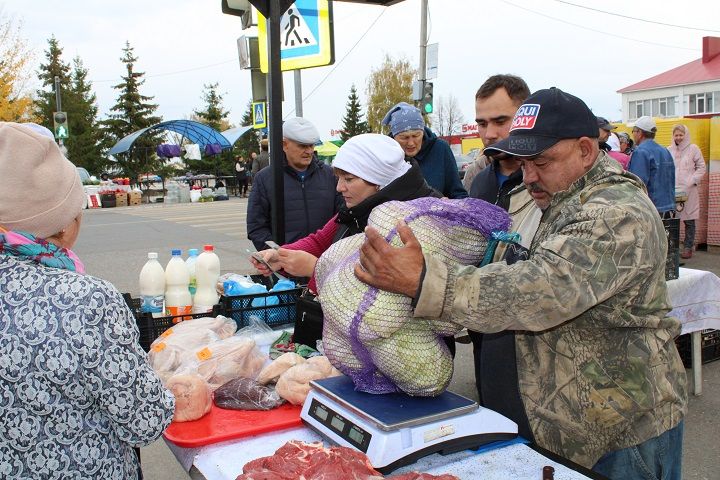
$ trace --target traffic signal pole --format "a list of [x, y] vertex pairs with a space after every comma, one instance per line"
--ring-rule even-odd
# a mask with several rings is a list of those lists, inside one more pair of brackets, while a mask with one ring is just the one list
[[426, 78], [427, 35], [427, 20], [428, 0], [421, 0], [420, 46], [419, 59], [419, 73], [418, 71], [419, 80], [422, 82], [423, 88]]
[[[56, 102], [56, 112], [62, 112], [61, 104], [60, 81], [59, 76], [54, 76], [54, 83]], [[63, 139], [59, 137], [58, 144], [62, 147], [64, 144]]]

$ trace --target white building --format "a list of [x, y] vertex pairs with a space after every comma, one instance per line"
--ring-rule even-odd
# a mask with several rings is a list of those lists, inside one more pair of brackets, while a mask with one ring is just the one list
[[618, 90], [622, 97], [622, 123], [631, 123], [643, 115], [655, 117], [683, 117], [706, 118], [720, 114], [720, 37], [703, 37], [702, 58], [696, 60]]

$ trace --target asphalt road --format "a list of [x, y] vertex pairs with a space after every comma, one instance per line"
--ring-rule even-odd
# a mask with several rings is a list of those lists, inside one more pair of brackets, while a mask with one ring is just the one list
[[[171, 205], [155, 204], [109, 209], [86, 210], [80, 237], [75, 250], [85, 264], [89, 274], [109, 280], [121, 291], [138, 295], [138, 275], [150, 251], [158, 252], [161, 264], [166, 265], [172, 248], [200, 248], [207, 243], [213, 244], [220, 259], [222, 272], [253, 273], [246, 250], [255, 250], [245, 235], [246, 199], [234, 198], [226, 202]], [[720, 361], [703, 366], [703, 396], [691, 398], [685, 424], [683, 478], [687, 480], [720, 480], [720, 455], [717, 448], [717, 431], [720, 427]], [[183, 470], [163, 442], [160, 440], [142, 450], [142, 461], [145, 478], [150, 480], [181, 479], [191, 478]], [[474, 385], [472, 354], [470, 346], [459, 344], [451, 390], [471, 398], [477, 397]], [[697, 252], [692, 259], [685, 261], [685, 267], [709, 270], [720, 275], [720, 253]], [[692, 370], [687, 370], [690, 383]]]

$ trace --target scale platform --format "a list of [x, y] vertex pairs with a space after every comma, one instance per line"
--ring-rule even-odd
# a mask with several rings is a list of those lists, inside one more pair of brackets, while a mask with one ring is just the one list
[[358, 449], [367, 455], [375, 469], [385, 474], [433, 453], [448, 454], [498, 441], [512, 439], [517, 436], [517, 424], [495, 412], [479, 406], [475, 401], [448, 391], [437, 397], [412, 397], [403, 393], [377, 395], [356, 391], [352, 380], [344, 375], [311, 382], [311, 390], [303, 406], [301, 417], [306, 424], [323, 436], [340, 445]]

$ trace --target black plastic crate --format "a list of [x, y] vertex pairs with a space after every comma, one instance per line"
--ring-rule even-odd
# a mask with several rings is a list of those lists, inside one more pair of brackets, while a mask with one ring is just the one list
[[132, 297], [129, 293], [124, 293], [123, 296], [126, 302], [134, 314], [139, 331], [139, 342], [141, 346], [145, 351], [149, 351], [151, 343], [158, 338], [161, 334], [174, 325], [186, 319], [193, 318], [199, 318], [211, 316], [214, 317], [222, 314], [222, 309], [220, 305], [215, 305], [212, 312], [205, 313], [155, 317], [151, 313], [141, 312], [141, 299]]
[[664, 224], [668, 244], [665, 269], [665, 276], [666, 280], [678, 279], [679, 275], [680, 249], [680, 218], [674, 218], [672, 219], [663, 219], [663, 226]]
[[[701, 332], [701, 363], [704, 364], [720, 359], [720, 330], [707, 329]], [[692, 343], [690, 334], [685, 334], [678, 337], [675, 341], [683, 363], [686, 368], [692, 368]]]
[[[220, 300], [221, 309], [224, 315], [235, 320], [239, 328], [246, 327], [252, 317], [257, 317], [271, 327], [275, 327], [287, 324], [294, 324], [296, 315], [295, 307], [297, 299], [302, 293], [304, 287], [298, 287], [287, 290], [273, 291], [247, 295], [231, 296], [222, 296]], [[261, 275], [254, 275], [250, 277], [257, 283], [262, 283], [269, 289], [271, 285], [269, 279]], [[278, 301], [274, 304], [272, 297], [276, 297]]]

